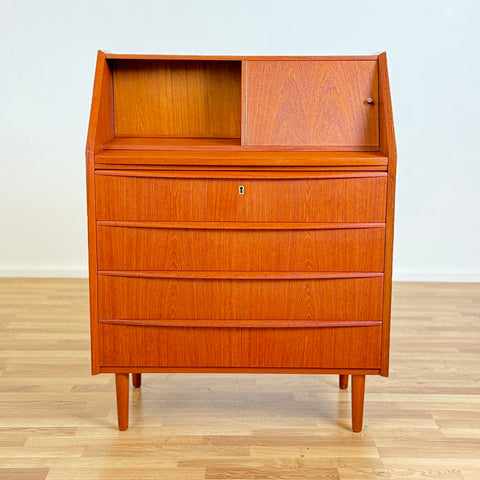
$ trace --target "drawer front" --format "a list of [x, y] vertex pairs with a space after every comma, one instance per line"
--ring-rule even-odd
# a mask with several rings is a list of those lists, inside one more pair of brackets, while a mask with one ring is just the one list
[[278, 222], [384, 222], [386, 203], [386, 173], [373, 173], [369, 176], [342, 177], [330, 174], [317, 178], [166, 178], [159, 176], [137, 176], [131, 173], [114, 175], [98, 173], [96, 177], [96, 206], [97, 220], [136, 221], [213, 221]]
[[97, 241], [98, 269], [103, 270], [219, 270], [262, 271], [383, 272], [384, 238], [384, 227], [337, 229], [298, 229], [294, 230], [270, 229], [261, 230], [239, 229], [155, 228], [146, 228], [99, 226], [97, 230]]
[[295, 320], [336, 321], [380, 321], [382, 317], [382, 304], [383, 276], [364, 278], [308, 279], [251, 279], [184, 278], [156, 278], [134, 277], [98, 274], [99, 319], [134, 320], [224, 320]]
[[146, 327], [100, 324], [100, 365], [106, 367], [228, 367], [322, 368], [380, 368], [381, 327], [305, 328], [178, 328]]

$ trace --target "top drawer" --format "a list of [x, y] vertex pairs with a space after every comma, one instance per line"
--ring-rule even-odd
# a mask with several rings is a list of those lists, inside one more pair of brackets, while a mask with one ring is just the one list
[[95, 191], [97, 220], [132, 221], [230, 221], [263, 222], [385, 222], [387, 174], [382, 172], [329, 173], [305, 172], [290, 173], [278, 172], [169, 172], [101, 170], [96, 173]]

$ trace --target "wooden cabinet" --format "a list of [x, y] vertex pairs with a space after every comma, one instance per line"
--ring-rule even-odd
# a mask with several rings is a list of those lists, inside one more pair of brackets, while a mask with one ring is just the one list
[[139, 388], [143, 372], [333, 373], [340, 375], [340, 388], [346, 388], [352, 374], [352, 430], [362, 429], [365, 374], [388, 375], [390, 309], [396, 152], [385, 54], [365, 57], [186, 57], [98, 54], [86, 153], [87, 173], [92, 365], [92, 373], [116, 373], [119, 429], [128, 428], [129, 373]]

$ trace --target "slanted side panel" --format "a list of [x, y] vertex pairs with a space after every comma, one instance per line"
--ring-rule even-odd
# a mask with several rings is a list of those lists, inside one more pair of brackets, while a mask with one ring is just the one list
[[92, 153], [97, 153], [100, 151], [102, 144], [113, 138], [114, 134], [114, 118], [113, 95], [113, 81], [111, 68], [107, 61], [104, 53], [99, 50], [97, 60], [94, 84], [87, 141], [86, 151]]

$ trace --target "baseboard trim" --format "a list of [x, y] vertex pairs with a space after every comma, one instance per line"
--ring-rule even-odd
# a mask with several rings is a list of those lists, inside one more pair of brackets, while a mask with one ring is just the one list
[[83, 267], [73, 268], [48, 267], [30, 268], [6, 268], [0, 267], [0, 277], [31, 278], [88, 278], [88, 269]]
[[395, 272], [393, 275], [393, 281], [405, 282], [409, 281], [414, 282], [442, 282], [475, 283], [480, 282], [480, 272]]

